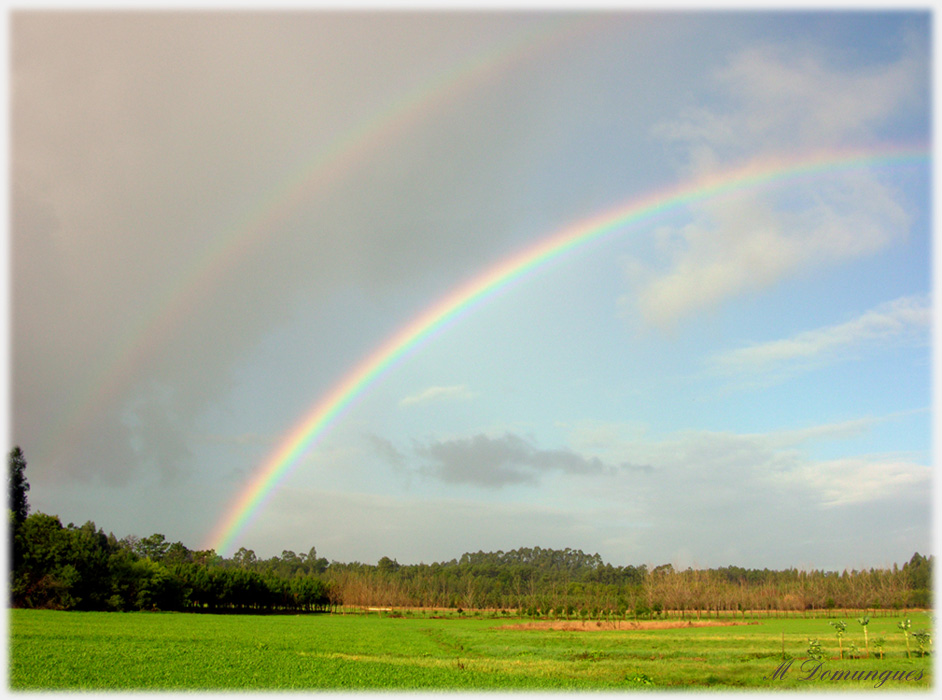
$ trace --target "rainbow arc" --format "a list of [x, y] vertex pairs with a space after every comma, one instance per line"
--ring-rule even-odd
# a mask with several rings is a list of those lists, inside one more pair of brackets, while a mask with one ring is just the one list
[[206, 547], [226, 552], [263, 509], [267, 501], [300, 460], [327, 432], [348, 408], [401, 359], [459, 316], [470, 311], [507, 286], [549, 263], [600, 239], [614, 235], [664, 213], [727, 194], [784, 184], [835, 172], [883, 168], [929, 162], [929, 150], [925, 147], [891, 146], [851, 151], [827, 151], [788, 158], [764, 159], [653, 193], [562, 228], [513, 255], [500, 261], [448, 293], [389, 337], [343, 376], [330, 390], [320, 397], [283, 438], [276, 449], [264, 460], [226, 510], [206, 540]]

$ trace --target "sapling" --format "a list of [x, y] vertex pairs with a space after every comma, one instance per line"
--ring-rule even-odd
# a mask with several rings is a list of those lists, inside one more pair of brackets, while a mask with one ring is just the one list
[[865, 616], [857, 618], [858, 623], [863, 627], [863, 630], [865, 642], [865, 647], [867, 654], [867, 658], [869, 658], [869, 647], [867, 630], [867, 626], [870, 620], [868, 616]]
[[903, 633], [905, 638], [907, 650], [907, 658], [911, 657], [910, 651], [909, 634], [909, 630], [911, 626], [911, 622], [909, 618], [904, 621], [900, 621], [897, 626]]
[[843, 655], [842, 638], [846, 630], [846, 622], [842, 621], [833, 621], [828, 623], [835, 628], [839, 643], [840, 653], [840, 658], [843, 659]]
[[883, 651], [886, 641], [885, 636], [879, 636], [875, 641], [875, 646], [879, 651], [880, 655], [880, 659], [883, 660]]

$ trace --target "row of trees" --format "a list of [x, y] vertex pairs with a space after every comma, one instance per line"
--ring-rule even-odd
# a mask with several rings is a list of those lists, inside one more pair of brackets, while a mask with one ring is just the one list
[[670, 564], [659, 566], [614, 566], [577, 550], [544, 550], [533, 548], [505, 552], [468, 554], [446, 563], [407, 565], [382, 560], [376, 565], [332, 563], [324, 574], [347, 605], [514, 609], [534, 612], [571, 615], [573, 611], [604, 611], [619, 615], [671, 611], [694, 615], [738, 611], [818, 611], [836, 608], [860, 609], [925, 608], [931, 606], [931, 559], [917, 553], [901, 567], [833, 572], [790, 569], [779, 571], [734, 567], [676, 570]]
[[901, 567], [838, 572], [734, 568], [677, 571], [671, 566], [612, 566], [596, 555], [570, 549], [521, 548], [509, 551], [467, 553], [448, 562], [406, 565], [384, 556], [375, 564], [329, 562], [312, 547], [305, 555], [288, 550], [265, 560], [243, 547], [228, 559], [211, 550], [190, 550], [180, 542], [168, 542], [162, 534], [118, 539], [92, 524], [63, 526], [57, 516], [29, 512], [24, 458], [17, 447], [10, 455], [11, 603], [16, 606], [87, 610], [170, 610], [235, 612], [324, 611], [338, 606], [512, 609], [539, 616], [680, 614], [697, 616], [736, 611], [811, 611], [835, 608], [870, 609], [930, 607], [932, 560], [917, 553]]
[[258, 560], [252, 552], [241, 550], [227, 561], [211, 550], [191, 551], [180, 542], [168, 542], [161, 533], [142, 538], [132, 535], [119, 540], [112, 534], [107, 535], [90, 521], [81, 526], [63, 526], [58, 517], [40, 513], [31, 514], [27, 496], [30, 487], [25, 475], [26, 461], [19, 447], [10, 452], [8, 462], [8, 513], [11, 557], [10, 594], [12, 604], [17, 607], [87, 610], [179, 610], [259, 612], [310, 612], [328, 610], [333, 601], [331, 584], [318, 575], [328, 567], [327, 559], [318, 559], [315, 550], [300, 556], [288, 551], [269, 560]]
[[113, 534], [106, 535], [90, 521], [80, 527], [70, 524], [64, 527], [57, 517], [35, 512], [13, 527], [13, 552], [11, 590], [12, 604], [18, 607], [90, 610], [153, 610], [263, 612], [310, 612], [327, 610], [331, 604], [331, 585], [321, 578], [300, 569], [286, 576], [280, 559], [275, 567], [251, 570], [228, 563], [212, 551], [191, 551], [179, 542], [169, 543], [158, 533], [142, 540], [131, 536], [118, 541]]

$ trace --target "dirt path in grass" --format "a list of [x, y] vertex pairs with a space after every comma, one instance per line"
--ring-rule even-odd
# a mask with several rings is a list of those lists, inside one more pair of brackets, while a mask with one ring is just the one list
[[661, 620], [645, 621], [590, 621], [558, 621], [541, 621], [501, 626], [501, 629], [525, 630], [532, 629], [573, 631], [645, 630], [702, 627], [735, 626], [760, 624], [758, 621], [744, 622], [739, 621], [705, 620], [698, 621], [692, 620], [666, 621]]

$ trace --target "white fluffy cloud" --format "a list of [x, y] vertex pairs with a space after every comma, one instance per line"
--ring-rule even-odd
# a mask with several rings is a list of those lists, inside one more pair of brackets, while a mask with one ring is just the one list
[[810, 462], [790, 472], [774, 476], [774, 480], [778, 485], [794, 490], [805, 490], [816, 494], [820, 506], [831, 507], [867, 503], [887, 498], [914, 497], [931, 488], [931, 467], [911, 461], [865, 456]]
[[680, 119], [660, 125], [655, 132], [686, 150], [691, 171], [701, 171], [760, 150], [807, 149], [869, 138], [877, 128], [918, 99], [924, 65], [924, 49], [914, 45], [904, 45], [897, 60], [866, 67], [844, 68], [796, 45], [750, 46], [734, 55], [715, 75], [710, 88], [726, 103], [723, 109], [702, 107], [692, 109]]
[[[729, 195], [691, 206], [692, 221], [681, 227], [663, 227], [658, 234], [661, 262], [633, 262], [628, 266], [636, 289], [620, 301], [626, 306], [635, 306], [648, 323], [669, 326], [690, 313], [714, 306], [737, 295], [759, 291], [803, 269], [830, 264], [879, 251], [904, 236], [911, 222], [894, 189], [875, 172], [861, 170], [853, 172], [832, 172], [770, 190]], [[752, 48], [738, 54], [716, 75], [713, 107], [697, 109], [672, 122], [660, 124], [654, 133], [675, 145], [681, 155], [681, 169], [689, 178], [715, 174], [747, 158], [759, 161], [772, 155], [809, 152], [872, 140], [879, 127], [917, 99], [920, 76], [919, 49], [908, 48], [896, 62], [848, 71], [828, 64], [822, 59], [801, 53]]]

